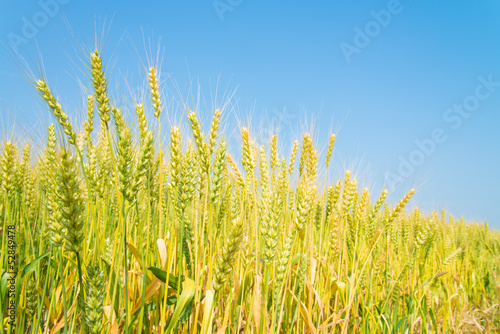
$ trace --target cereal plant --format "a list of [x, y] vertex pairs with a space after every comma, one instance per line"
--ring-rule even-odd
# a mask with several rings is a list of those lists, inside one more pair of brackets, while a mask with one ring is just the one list
[[[180, 124], [169, 129], [168, 141], [159, 136], [166, 123], [163, 112], [168, 106], [162, 102], [160, 72], [153, 65], [147, 72], [151, 101], [139, 101], [132, 111], [120, 110], [111, 100], [100, 51], [88, 54], [89, 74], [86, 120], [82, 128], [77, 127], [44, 77], [32, 83], [54, 121], [46, 131], [46, 141], [35, 151], [30, 144], [20, 148], [15, 138], [0, 141], [0, 328], [2, 333], [409, 333], [467, 333], [500, 331], [500, 234], [483, 223], [466, 222], [444, 212], [425, 213], [407, 207], [415, 191], [411, 189], [394, 207], [386, 203], [387, 190], [377, 195], [359, 187], [355, 176], [347, 170], [343, 179], [330, 182], [324, 177], [330, 164], [336, 135], [316, 144], [309, 132], [295, 140], [289, 157], [278, 151], [278, 143], [289, 139], [273, 136], [268, 144], [258, 145], [247, 128], [241, 128], [241, 161], [235, 160], [224, 133], [220, 133], [222, 112], [214, 109], [210, 130], [204, 133], [198, 110], [185, 111], [185, 120], [191, 131], [187, 133]], [[327, 146], [326, 161], [319, 158], [318, 146]], [[138, 117], [133, 124], [124, 116], [130, 112]], [[151, 113], [156, 124], [147, 124]]]

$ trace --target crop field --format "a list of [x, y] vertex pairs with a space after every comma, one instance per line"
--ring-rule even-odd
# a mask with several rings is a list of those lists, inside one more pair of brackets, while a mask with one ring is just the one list
[[[444, 211], [426, 212], [408, 206], [416, 190], [410, 188], [395, 206], [387, 203], [388, 190], [373, 194], [348, 169], [338, 181], [325, 176], [332, 167], [335, 133], [317, 144], [309, 132], [291, 142], [291, 152], [279, 152], [280, 143], [290, 139], [273, 136], [270, 142], [258, 144], [246, 127], [237, 130], [241, 140], [241, 153], [231, 151], [221, 125], [224, 111], [212, 110], [211, 124], [201, 124], [199, 110], [184, 110], [186, 127], [168, 126], [163, 117], [168, 104], [162, 100], [158, 70], [154, 65], [147, 72], [150, 94], [131, 111], [137, 116], [132, 122], [125, 115], [132, 112], [118, 109], [110, 95], [100, 50], [86, 55], [89, 72], [87, 107], [80, 115], [67, 114], [61, 100], [44, 77], [34, 78], [31, 83], [54, 123], [44, 130], [46, 140], [42, 143], [25, 142], [15, 136], [0, 140], [0, 333], [406, 333], [500, 333], [500, 234], [485, 223], [467, 222]], [[86, 119], [82, 127], [75, 126], [77, 117]], [[167, 139], [159, 135], [162, 131], [169, 134]], [[320, 154], [319, 147], [325, 147], [326, 154]]]

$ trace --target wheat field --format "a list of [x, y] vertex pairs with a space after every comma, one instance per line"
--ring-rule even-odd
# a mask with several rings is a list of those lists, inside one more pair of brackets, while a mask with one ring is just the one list
[[[247, 128], [241, 128], [241, 162], [234, 159], [221, 130], [221, 110], [214, 110], [209, 132], [204, 133], [197, 109], [184, 112], [191, 131], [181, 131], [181, 127], [170, 127], [168, 140], [161, 140], [163, 102], [157, 68], [152, 66], [146, 74], [149, 81], [151, 108], [146, 103], [135, 105], [133, 126], [111, 100], [100, 51], [87, 55], [91, 78], [85, 124], [77, 130], [44, 77], [31, 82], [55, 122], [46, 129], [46, 143], [18, 145], [15, 138], [0, 141], [0, 222], [1, 248], [0, 271], [0, 316], [2, 333], [454, 333], [492, 333], [500, 331], [500, 234], [485, 223], [466, 222], [443, 211], [428, 213], [406, 208], [416, 190], [411, 189], [394, 207], [386, 204], [387, 190], [378, 195], [361, 188], [349, 170], [341, 180], [328, 181], [326, 175], [332, 161], [335, 135], [316, 144], [308, 132], [292, 143], [292, 151], [284, 156], [277, 150], [282, 139], [275, 135], [268, 144], [258, 146]], [[327, 146], [326, 159], [319, 159], [318, 144]], [[151, 113], [156, 124], [147, 123]]]

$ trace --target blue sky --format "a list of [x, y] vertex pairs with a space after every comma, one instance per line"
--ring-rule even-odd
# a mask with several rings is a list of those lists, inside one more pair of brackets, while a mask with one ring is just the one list
[[[427, 210], [444, 208], [457, 217], [487, 222], [500, 229], [500, 214], [497, 209], [500, 186], [499, 132], [500, 118], [500, 3], [496, 1], [328, 1], [255, 1], [242, 0], [198, 1], [92, 1], [58, 0], [24, 1], [5, 0], [0, 3], [0, 40], [4, 45], [0, 52], [0, 120], [5, 136], [10, 136], [13, 128], [33, 136], [42, 136], [50, 117], [23, 75], [23, 67], [19, 65], [19, 55], [24, 56], [32, 71], [38, 74], [39, 50], [48, 79], [72, 119], [81, 119], [81, 88], [76, 78], [89, 87], [84, 61], [75, 57], [78, 47], [93, 49], [95, 30], [105, 30], [103, 57], [115, 96], [144, 85], [143, 63], [147, 60], [144, 44], [151, 41], [153, 54], [161, 37], [163, 88], [171, 110], [163, 116], [174, 124], [182, 114], [176, 94], [188, 99], [190, 83], [201, 88], [204, 99], [199, 110], [207, 123], [213, 102], [219, 107], [227, 95], [235, 92], [226, 114], [226, 131], [230, 133], [237, 122], [247, 125], [251, 120], [254, 137], [260, 142], [272, 132], [278, 132], [284, 156], [288, 156], [290, 144], [302, 130], [312, 131], [318, 145], [324, 149], [330, 131], [338, 132], [331, 179], [347, 168], [354, 170], [361, 186], [370, 186], [375, 197], [384, 186], [392, 189], [391, 203], [395, 203], [411, 186], [419, 190], [412, 202]], [[18, 45], [19, 54], [14, 56], [4, 47], [10, 42]]]

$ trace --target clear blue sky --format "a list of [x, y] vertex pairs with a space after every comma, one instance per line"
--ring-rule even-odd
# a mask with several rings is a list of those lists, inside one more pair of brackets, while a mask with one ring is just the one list
[[[198, 1], [89, 1], [61, 0], [23, 1], [5, 0], [0, 3], [0, 41], [5, 44], [15, 42], [33, 70], [37, 69], [36, 49], [40, 51], [48, 79], [74, 120], [83, 117], [76, 114], [81, 103], [81, 91], [75, 77], [89, 87], [82, 61], [74, 59], [76, 41], [68, 30], [70, 26], [81, 46], [93, 48], [95, 27], [107, 30], [103, 55], [113, 85], [126, 79], [131, 87], [143, 85], [140, 61], [146, 59], [143, 44], [144, 38], [156, 45], [159, 37], [164, 49], [162, 67], [165, 94], [173, 100], [174, 79], [183, 97], [189, 92], [188, 82], [200, 83], [208, 107], [201, 111], [208, 114], [218, 81], [219, 93], [215, 100], [222, 102], [224, 90], [236, 91], [226, 130], [230, 131], [238, 118], [245, 124], [252, 117], [256, 139], [265, 138], [271, 128], [280, 135], [284, 155], [288, 156], [289, 144], [302, 129], [314, 129], [315, 139], [324, 147], [331, 130], [338, 132], [334, 161], [337, 176], [344, 167], [353, 169], [362, 185], [370, 186], [376, 197], [383, 186], [393, 188], [392, 204], [412, 186], [419, 190], [413, 202], [427, 210], [445, 208], [456, 217], [463, 215], [466, 219], [489, 222], [490, 226], [500, 228], [499, 198], [500, 186], [499, 128], [500, 116], [500, 1], [313, 1], [255, 1], [244, 0]], [[13, 65], [10, 57], [2, 47], [0, 67], [0, 94], [1, 126], [8, 137], [14, 127], [40, 133], [40, 127], [50, 121], [48, 114], [22, 75], [22, 69]], [[119, 87], [118, 94], [127, 90]]]

